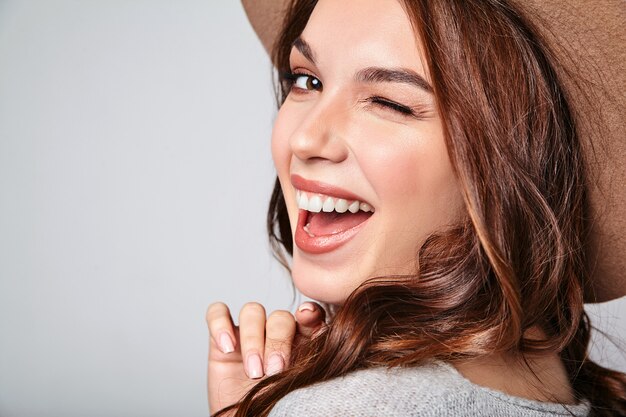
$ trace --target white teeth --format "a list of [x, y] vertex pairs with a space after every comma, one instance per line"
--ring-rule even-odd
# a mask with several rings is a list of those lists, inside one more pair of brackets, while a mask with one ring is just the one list
[[349, 205], [348, 209], [351, 213], [355, 213], [359, 211], [360, 206], [360, 202], [359, 201], [355, 201]]
[[322, 202], [321, 198], [317, 195], [313, 195], [309, 201], [308, 207], [308, 211], [317, 213], [321, 211], [322, 209]]
[[323, 211], [326, 212], [330, 212], [334, 211], [335, 207], [335, 205], [333, 199], [334, 198], [328, 197], [324, 202], [322, 208]]
[[372, 209], [370, 205], [366, 203], [360, 203], [360, 210], [367, 212], [372, 211]]
[[335, 204], [335, 210], [339, 213], [343, 213], [347, 211], [348, 209], [348, 205], [347, 200], [343, 199], [337, 199], [336, 203]]
[[317, 213], [321, 211], [326, 212], [331, 212], [344, 213], [349, 210], [352, 213], [356, 213], [360, 210], [364, 212], [374, 212], [373, 207], [367, 203], [364, 203], [354, 199], [350, 204], [347, 199], [337, 198], [316, 194], [307, 195], [307, 193], [296, 189], [296, 193], [295, 195], [298, 208], [301, 209]]
[[308, 205], [309, 205], [307, 196], [305, 193], [301, 193], [300, 195], [300, 199], [298, 201], [298, 207], [301, 209], [308, 210]]

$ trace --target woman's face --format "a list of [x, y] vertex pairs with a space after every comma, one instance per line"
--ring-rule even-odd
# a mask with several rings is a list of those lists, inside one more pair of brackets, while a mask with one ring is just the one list
[[341, 304], [356, 287], [371, 276], [416, 273], [417, 251], [429, 234], [458, 222], [463, 211], [462, 198], [448, 156], [420, 45], [402, 6], [397, 0], [320, 0], [300, 38], [295, 43], [290, 56], [291, 72], [299, 74], [277, 116], [272, 137], [272, 154], [286, 203], [294, 239], [292, 274], [296, 287], [308, 297], [332, 304]]

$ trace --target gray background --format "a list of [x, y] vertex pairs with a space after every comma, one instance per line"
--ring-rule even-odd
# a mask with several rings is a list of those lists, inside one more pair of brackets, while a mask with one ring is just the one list
[[[289, 279], [270, 255], [264, 231], [265, 211], [274, 176], [269, 147], [271, 127], [275, 112], [271, 86], [270, 63], [249, 25], [238, 1], [194, 0], [0, 0], [0, 416], [207, 416], [205, 381], [207, 338], [203, 313], [210, 302], [223, 299], [236, 312], [246, 301], [258, 300], [270, 309], [294, 307]], [[626, 336], [626, 326], [616, 318], [626, 314], [626, 298], [589, 309], [597, 325], [615, 335]], [[596, 339], [595, 357], [603, 363], [626, 370], [626, 361], [605, 339]]]

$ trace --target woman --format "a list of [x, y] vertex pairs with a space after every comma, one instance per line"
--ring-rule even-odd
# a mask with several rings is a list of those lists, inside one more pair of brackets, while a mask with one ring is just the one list
[[[538, 30], [546, 14], [535, 14], [527, 2], [448, 0], [433, 1], [385, 0], [297, 0], [288, 8], [278, 37], [267, 20], [282, 11], [246, 7], [268, 49], [279, 72], [279, 111], [272, 135], [272, 151], [278, 179], [271, 201], [268, 222], [271, 241], [302, 293], [327, 305], [328, 324], [321, 306], [306, 302], [294, 316], [281, 310], [267, 317], [261, 304], [244, 305], [235, 328], [228, 307], [221, 303], [210, 305], [207, 316], [211, 337], [209, 361], [209, 398], [212, 412], [227, 407], [216, 415], [357, 415], [500, 415], [523, 416], [570, 415], [626, 415], [626, 375], [600, 367], [586, 358], [590, 326], [583, 310], [583, 295], [600, 274], [613, 278], [613, 294], [597, 284], [593, 289], [604, 297], [626, 294], [615, 278], [623, 266], [623, 226], [610, 220], [625, 210], [599, 183], [604, 201], [593, 186], [596, 173], [588, 141], [623, 134], [623, 92], [610, 91], [611, 81], [596, 87], [572, 76], [576, 57], [558, 51], [550, 30]], [[606, 0], [602, 11], [621, 32], [603, 31], [623, 41], [623, 2]], [[609, 213], [601, 218], [598, 208], [606, 206]], [[624, 151], [609, 140], [610, 150]], [[607, 243], [608, 232], [618, 236]]]

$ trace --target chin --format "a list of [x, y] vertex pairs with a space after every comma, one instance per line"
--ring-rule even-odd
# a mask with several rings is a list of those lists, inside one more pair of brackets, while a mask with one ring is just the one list
[[291, 275], [294, 284], [298, 291], [307, 297], [320, 302], [333, 305], [342, 305], [354, 289], [358, 288], [358, 283], [351, 283], [349, 278], [354, 279], [354, 273], [350, 274], [343, 274], [337, 270], [329, 271], [314, 265], [305, 265], [306, 262], [299, 262], [296, 255], [293, 262]]

